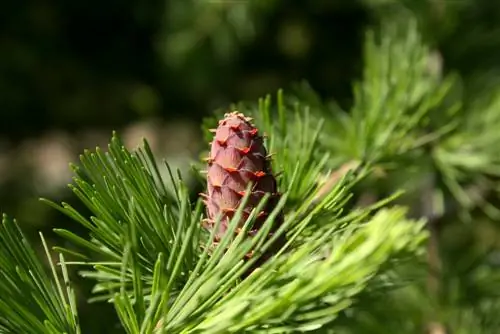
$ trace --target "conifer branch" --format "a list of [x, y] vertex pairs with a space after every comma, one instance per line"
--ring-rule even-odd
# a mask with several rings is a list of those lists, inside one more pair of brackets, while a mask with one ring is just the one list
[[[424, 129], [424, 120], [431, 118], [433, 110], [442, 107], [449, 111], [456, 110], [442, 103], [452, 89], [454, 80], [427, 71], [429, 51], [412, 22], [405, 30], [385, 27], [380, 36], [373, 31], [368, 34], [365, 50], [366, 65], [363, 80], [355, 86], [355, 102], [351, 114], [337, 113], [333, 118], [323, 105], [288, 99], [280, 90], [274, 104], [269, 96], [255, 104], [240, 104], [237, 109], [253, 117], [258, 128], [267, 133], [265, 143], [273, 155], [272, 170], [282, 173], [278, 183], [282, 196], [272, 211], [267, 209], [265, 219], [258, 217], [271, 195], [266, 194], [250, 213], [242, 210], [250, 198], [250, 188], [242, 193], [241, 204], [224, 223], [221, 217], [210, 217], [212, 226], [208, 231], [201, 225], [205, 217], [201, 201], [191, 201], [180, 170], [175, 175], [167, 163], [159, 167], [146, 141], [139, 149], [126, 148], [115, 133], [107, 150], [84, 151], [78, 166], [73, 165], [74, 181], [70, 188], [91, 212], [91, 217], [86, 217], [68, 204], [47, 203], [68, 216], [88, 231], [88, 239], [64, 229], [57, 229], [56, 233], [96, 257], [92, 259], [64, 248], [57, 248], [64, 254], [79, 257], [79, 261], [61, 263], [85, 268], [81, 275], [96, 282], [91, 302], [105, 301], [113, 304], [125, 333], [240, 333], [246, 331], [273, 333], [300, 331], [341, 330], [343, 323], [363, 318], [363, 301], [381, 301], [386, 295], [407, 284], [414, 272], [403, 266], [411, 259], [412, 265], [420, 262], [428, 234], [423, 220], [408, 220], [405, 208], [386, 206], [395, 197], [389, 197], [367, 207], [348, 209], [353, 187], [368, 173], [373, 165], [388, 164], [403, 166], [417, 156], [420, 149], [460, 128], [455, 124]], [[4, 319], [0, 314], [0, 325], [24, 332], [78, 333], [75, 303], [70, 294], [41, 274], [43, 284], [27, 284], [26, 289], [49, 300], [45, 307], [34, 297], [36, 308], [18, 307], [29, 320], [25, 326], [18, 322], [14, 311]], [[489, 135], [477, 144], [482, 158], [479, 162], [460, 165], [444, 153], [460, 153], [452, 144], [435, 151], [434, 157], [443, 173], [460, 169], [493, 175], [497, 167], [487, 147], [496, 137]], [[6, 255], [7, 278], [32, 269], [41, 272], [42, 267], [39, 259], [31, 258], [17, 269], [10, 249], [25, 250], [26, 245], [0, 249]], [[286, 235], [286, 243], [272, 252], [266, 261], [258, 262], [264, 253], [268, 255], [274, 240]], [[0, 283], [0, 291], [10, 292], [15, 286], [10, 279]], [[284, 219], [276, 231], [274, 223], [284, 210]], [[223, 237], [216, 232], [222, 223], [227, 230]], [[7, 221], [5, 231], [11, 231], [13, 225]], [[251, 229], [255, 234], [250, 238], [245, 237]], [[23, 240], [19, 231], [14, 240]], [[497, 122], [492, 115], [488, 122]], [[253, 229], [258, 218], [259, 228]]]
[[30, 333], [77, 334], [81, 333], [79, 323], [74, 292], [70, 284], [63, 255], [59, 256], [62, 272], [62, 277], [57, 271], [42, 235], [40, 235], [53, 275], [49, 275], [40, 258], [36, 254], [15, 220], [8, 219], [4, 214], [0, 228], [0, 331], [7, 333]]

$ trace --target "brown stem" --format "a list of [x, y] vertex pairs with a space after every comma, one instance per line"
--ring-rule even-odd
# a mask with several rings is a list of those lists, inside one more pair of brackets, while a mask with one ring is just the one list
[[351, 170], [355, 169], [360, 166], [360, 162], [356, 161], [350, 161], [345, 163], [338, 169], [330, 174], [327, 181], [324, 183], [318, 191], [314, 200], [314, 204], [320, 202], [325, 196], [329, 194], [331, 190], [332, 190], [342, 177], [343, 177]]
[[[439, 249], [439, 220], [435, 209], [433, 200], [435, 185], [435, 175], [431, 175], [422, 190], [422, 213], [428, 220], [428, 228], [430, 236], [427, 246], [428, 275], [427, 280], [427, 289], [429, 296], [433, 296], [438, 300], [441, 288], [440, 283], [440, 275], [442, 264]], [[445, 326], [439, 322], [438, 316], [431, 310], [429, 316], [430, 321], [427, 326], [427, 334], [446, 334]]]

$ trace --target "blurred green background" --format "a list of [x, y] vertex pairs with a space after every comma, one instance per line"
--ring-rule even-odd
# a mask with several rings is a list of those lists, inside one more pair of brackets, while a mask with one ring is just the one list
[[[0, 210], [18, 218], [31, 237], [40, 229], [50, 238], [52, 228], [64, 226], [77, 231], [79, 227], [39, 202], [41, 196], [78, 205], [66, 187], [71, 177], [67, 163], [77, 160], [82, 149], [106, 145], [112, 130], [118, 130], [128, 145], [136, 146], [143, 135], [148, 139], [159, 157], [167, 157], [176, 166], [184, 166], [204, 148], [200, 126], [203, 117], [238, 100], [252, 100], [305, 79], [326, 100], [334, 99], [346, 109], [351, 105], [351, 83], [362, 74], [362, 46], [365, 29], [397, 16], [400, 11], [411, 10], [419, 17], [424, 36], [440, 57], [444, 72], [457, 71], [466, 79], [497, 72], [500, 68], [500, 5], [490, 0], [437, 0], [403, 1], [377, 0], [242, 1], [238, 0], [66, 1], [27, 0], [4, 2], [0, 15]], [[106, 305], [81, 304], [81, 316], [85, 333], [112, 333], [117, 327], [112, 308]], [[77, 279], [79, 293], [87, 294], [91, 286]]]

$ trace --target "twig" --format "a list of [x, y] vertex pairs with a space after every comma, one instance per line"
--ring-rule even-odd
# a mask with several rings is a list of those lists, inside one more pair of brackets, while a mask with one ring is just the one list
[[[439, 221], [437, 215], [434, 205], [434, 191], [436, 184], [436, 176], [433, 172], [428, 181], [424, 186], [422, 190], [422, 215], [428, 219], [428, 227], [430, 235], [428, 244], [427, 245], [427, 258], [429, 268], [427, 282], [427, 289], [430, 296], [438, 297], [440, 293], [440, 274], [442, 266], [439, 248], [439, 234], [438, 225]], [[447, 334], [444, 325], [439, 322], [432, 310], [430, 315], [430, 321], [427, 327], [427, 333], [432, 334]]]
[[350, 171], [358, 168], [362, 164], [358, 161], [350, 161], [345, 163], [338, 169], [335, 172], [331, 173], [327, 180], [318, 191], [313, 202], [314, 204], [320, 202], [325, 196], [329, 194], [331, 190], [332, 190], [342, 177], [343, 177]]

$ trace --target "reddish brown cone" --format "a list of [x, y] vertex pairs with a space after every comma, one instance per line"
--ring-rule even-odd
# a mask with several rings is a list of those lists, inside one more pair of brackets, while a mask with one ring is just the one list
[[[243, 210], [243, 217], [240, 223], [240, 228], [244, 224], [250, 213], [259, 203], [266, 193], [272, 194], [264, 208], [259, 214], [249, 234], [253, 235], [257, 232], [276, 205], [280, 196], [277, 191], [277, 182], [271, 171], [270, 165], [266, 150], [263, 144], [263, 139], [254, 125], [250, 123], [251, 119], [240, 113], [233, 112], [225, 115], [224, 119], [219, 122], [211, 147], [210, 155], [207, 159], [208, 165], [207, 176], [208, 194], [203, 194], [207, 208], [207, 227], [212, 228], [215, 220], [222, 212], [222, 220], [219, 229], [216, 234], [216, 240], [220, 240], [226, 232], [230, 220], [238, 208], [245, 194], [246, 189], [249, 183], [253, 183], [250, 196], [246, 206]], [[274, 232], [283, 221], [281, 213], [273, 225]], [[264, 254], [263, 258], [267, 258], [270, 254]]]

